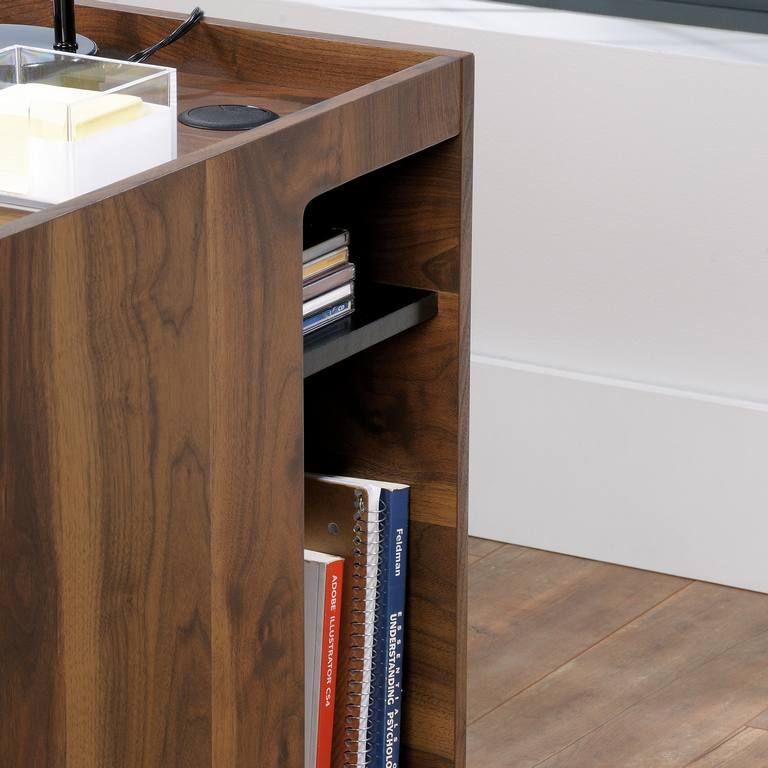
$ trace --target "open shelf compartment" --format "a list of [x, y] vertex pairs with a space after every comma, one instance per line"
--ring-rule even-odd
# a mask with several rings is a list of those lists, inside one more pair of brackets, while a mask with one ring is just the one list
[[305, 378], [437, 316], [438, 298], [436, 292], [384, 284], [370, 286], [362, 290], [356, 298], [358, 308], [351, 316], [306, 336], [304, 340], [304, 374]]

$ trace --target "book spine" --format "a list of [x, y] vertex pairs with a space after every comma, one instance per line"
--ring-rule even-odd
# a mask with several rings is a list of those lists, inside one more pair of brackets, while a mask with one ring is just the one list
[[381, 492], [380, 503], [382, 520], [381, 539], [379, 554], [379, 571], [381, 578], [379, 593], [380, 608], [377, 613], [374, 640], [374, 660], [372, 690], [373, 696], [371, 715], [370, 739], [372, 746], [370, 768], [381, 768], [383, 764], [383, 755], [382, 744], [385, 714], [385, 701], [384, 697], [386, 670], [386, 642], [388, 594], [389, 579], [388, 575], [390, 526], [389, 521], [389, 510], [390, 500], [386, 491]]
[[335, 693], [337, 676], [340, 612], [343, 582], [343, 559], [329, 564], [326, 570], [325, 599], [323, 626], [323, 643], [320, 688], [320, 699], [318, 712], [317, 757], [316, 768], [331, 768]]
[[351, 608], [353, 631], [351, 638], [352, 653], [348, 671], [349, 678], [347, 720], [344, 762], [344, 768], [370, 768], [374, 745], [370, 731], [372, 711], [374, 674], [374, 647], [381, 586], [379, 575], [381, 537], [383, 530], [382, 514], [378, 509], [378, 497], [376, 513], [365, 507], [366, 499], [360, 490], [356, 489], [357, 509], [355, 516], [354, 535], [355, 557], [353, 564], [352, 608]]
[[344, 230], [337, 235], [323, 242], [314, 245], [303, 250], [303, 262], [306, 263], [314, 259], [338, 249], [349, 244], [349, 232]]
[[403, 489], [397, 491], [385, 492], [389, 510], [389, 533], [387, 542], [386, 601], [383, 671], [383, 715], [379, 731], [379, 765], [383, 768], [397, 768], [399, 764], [403, 685], [403, 665], [406, 595], [406, 571], [407, 561], [409, 490]]
[[355, 265], [352, 263], [348, 263], [339, 267], [335, 268], [328, 274], [315, 279], [310, 279], [303, 287], [303, 301], [307, 301], [335, 288], [348, 283], [353, 283], [355, 278]]
[[320, 327], [348, 314], [352, 311], [353, 304], [351, 299], [326, 309], [314, 315], [309, 316], [303, 320], [303, 329], [304, 335], [310, 331]]
[[303, 282], [318, 278], [327, 274], [339, 266], [349, 262], [349, 251], [346, 246], [330, 253], [317, 258], [303, 265], [302, 272]]
[[344, 285], [339, 286], [316, 297], [303, 303], [303, 318], [309, 317], [347, 300], [352, 296], [354, 283], [350, 282]]

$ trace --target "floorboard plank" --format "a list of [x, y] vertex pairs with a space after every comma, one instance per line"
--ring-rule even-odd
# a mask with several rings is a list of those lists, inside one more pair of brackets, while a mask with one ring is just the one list
[[535, 550], [519, 551], [505, 547], [486, 556], [470, 570], [470, 623], [469, 646], [470, 671], [469, 720], [473, 722], [603, 638], [690, 583], [683, 579]]
[[[494, 541], [470, 536], [468, 550], [470, 554], [479, 558], [484, 557], [505, 546], [503, 542]], [[515, 548], [515, 545], [506, 545], [508, 546]]]
[[473, 724], [469, 731], [470, 766], [488, 765], [497, 768], [679, 768], [715, 745], [768, 706], [768, 602], [766, 596], [695, 582]]
[[[726, 738], [745, 723], [768, 702], [768, 636], [767, 632], [743, 643], [739, 643], [692, 671], [683, 674], [660, 691], [633, 706], [555, 757], [541, 764], [541, 768], [606, 768], [620, 765], [627, 768], [680, 768]], [[749, 763], [750, 768], [765, 768], [766, 763]]]
[[750, 727], [759, 729], [768, 730], [768, 709], [767, 709], [759, 715], [753, 720], [749, 724]]
[[768, 732], [759, 729], [745, 728], [715, 749], [690, 764], [688, 768], [762, 768], [768, 765]]

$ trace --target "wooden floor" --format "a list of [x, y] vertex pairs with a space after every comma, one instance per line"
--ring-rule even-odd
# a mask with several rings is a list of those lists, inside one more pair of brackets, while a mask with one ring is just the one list
[[468, 748], [470, 768], [768, 768], [768, 596], [473, 538], [470, 543], [469, 718]]

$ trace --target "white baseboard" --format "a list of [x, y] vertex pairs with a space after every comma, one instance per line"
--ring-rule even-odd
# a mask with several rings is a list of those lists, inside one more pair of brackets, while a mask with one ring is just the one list
[[548, 369], [479, 356], [473, 356], [470, 469], [470, 530], [473, 535], [760, 591], [768, 593], [768, 409], [767, 405]]

